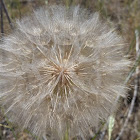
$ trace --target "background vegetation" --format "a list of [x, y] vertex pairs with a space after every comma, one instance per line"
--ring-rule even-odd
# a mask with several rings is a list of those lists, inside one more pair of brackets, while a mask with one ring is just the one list
[[[19, 19], [26, 15], [30, 14], [33, 10], [38, 8], [38, 7], [53, 3], [58, 4], [63, 4], [68, 7], [71, 5], [76, 5], [78, 4], [88, 9], [92, 12], [98, 11], [104, 19], [108, 20], [113, 22], [118, 32], [124, 36], [129, 44], [128, 51], [129, 56], [130, 54], [130, 59], [134, 60], [134, 63], [126, 81], [130, 88], [127, 98], [120, 100], [119, 108], [117, 112], [114, 117], [109, 120], [111, 120], [109, 124], [112, 128], [105, 124], [103, 126], [91, 140], [106, 140], [110, 139], [115, 140], [119, 140], [118, 137], [121, 131], [124, 133], [120, 136], [120, 140], [140, 140], [140, 101], [139, 82], [139, 74], [140, 50], [138, 49], [140, 40], [139, 33], [140, 35], [140, 0], [3, 0], [12, 23], [14, 23], [17, 18]], [[0, 140], [33, 140], [37, 139], [25, 130], [24, 132], [19, 132], [17, 128], [10, 123], [3, 114], [2, 108], [0, 111]], [[0, 38], [4, 35], [9, 34], [12, 30], [6, 15], [4, 9], [5, 8], [0, 7], [1, 11], [1, 17], [0, 24], [2, 35], [1, 33]], [[67, 139], [67, 135], [66, 137], [65, 139]], [[115, 117], [115, 122], [114, 120]], [[114, 123], [114, 128], [113, 125]]]

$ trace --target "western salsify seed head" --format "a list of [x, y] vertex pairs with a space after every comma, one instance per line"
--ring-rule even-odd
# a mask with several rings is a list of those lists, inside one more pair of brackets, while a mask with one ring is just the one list
[[120, 96], [124, 96], [126, 92], [126, 88], [124, 82], [129, 68], [130, 62], [125, 55], [126, 46], [122, 37], [116, 33], [116, 31], [107, 24], [100, 20], [98, 13], [92, 14], [85, 10], [79, 7], [71, 7], [68, 9], [63, 6], [53, 5], [45, 8], [41, 8], [33, 13], [30, 17], [26, 17], [19, 21], [17, 21], [17, 26], [14, 32], [6, 37], [0, 45], [0, 103], [4, 107], [6, 115], [9, 117], [10, 121], [17, 123], [22, 129], [28, 129], [37, 136], [41, 137], [45, 134], [51, 135], [57, 139], [60, 139], [64, 136], [67, 129], [69, 130], [69, 137], [71, 138], [79, 135], [85, 139], [91, 127], [98, 127], [101, 120], [106, 120], [110, 114], [115, 111], [118, 99]]

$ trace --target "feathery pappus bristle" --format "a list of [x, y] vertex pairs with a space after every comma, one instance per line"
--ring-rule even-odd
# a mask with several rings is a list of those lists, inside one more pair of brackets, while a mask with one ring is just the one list
[[125, 55], [125, 46], [124, 39], [112, 28], [105, 22], [101, 21], [98, 13], [90, 13], [86, 10], [78, 6], [72, 7], [68, 9], [60, 5], [53, 5], [45, 8], [41, 8], [35, 12], [30, 16], [17, 21], [15, 31], [6, 37], [0, 45], [0, 104], [3, 105], [6, 114], [11, 122], [14, 122], [20, 126], [22, 130], [27, 129], [36, 135], [40, 137], [48, 134], [57, 139], [62, 139], [67, 129], [69, 132], [69, 138], [72, 139], [73, 137], [80, 136], [85, 140], [91, 127], [98, 127], [101, 120], [107, 120], [108, 116], [116, 110], [117, 103], [120, 96], [125, 96], [127, 90], [124, 82], [129, 68], [130, 62]]

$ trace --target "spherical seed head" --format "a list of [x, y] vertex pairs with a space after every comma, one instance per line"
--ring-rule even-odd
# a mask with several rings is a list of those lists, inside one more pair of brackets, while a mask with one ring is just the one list
[[106, 120], [111, 113], [114, 112], [119, 97], [125, 95], [126, 89], [124, 83], [130, 62], [125, 56], [125, 45], [123, 39], [108, 25], [100, 20], [98, 13], [92, 14], [89, 13], [84, 9], [77, 7], [71, 7], [68, 9], [60, 5], [58, 6], [51, 6], [37, 10], [32, 16], [23, 19], [17, 22], [17, 28], [12, 34], [4, 38], [4, 42], [0, 46], [0, 76], [1, 80], [0, 85], [1, 94], [0, 95], [1, 103], [5, 109], [7, 115], [11, 121], [17, 123], [22, 129], [27, 128], [33, 133], [40, 137], [45, 134], [51, 135], [57, 139], [62, 138], [67, 130], [68, 129], [70, 138], [80, 135], [85, 138], [90, 128], [98, 126], [101, 120]]

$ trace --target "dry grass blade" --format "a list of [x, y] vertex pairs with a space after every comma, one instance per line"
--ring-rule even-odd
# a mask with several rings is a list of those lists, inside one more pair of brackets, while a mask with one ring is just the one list
[[7, 9], [3, 0], [1, 0], [1, 5], [3, 8], [6, 15], [11, 28], [12, 30], [13, 28], [13, 24], [12, 23], [9, 15]]
[[[134, 106], [138, 91], [138, 75], [135, 80], [134, 93], [131, 103], [129, 111], [127, 117], [123, 126], [118, 136], [115, 140], [120, 140], [121, 137], [127, 125], [132, 113]], [[139, 34], [138, 30], [135, 30], [136, 40], [136, 59], [137, 61], [140, 56], [140, 52], [139, 45], [140, 45], [139, 38]], [[137, 65], [136, 72], [136, 76], [139, 72], [139, 68]]]
[[3, 8], [2, 1], [0, 1], [0, 10], [1, 22], [1, 35], [2, 37], [4, 32], [3, 21]]

